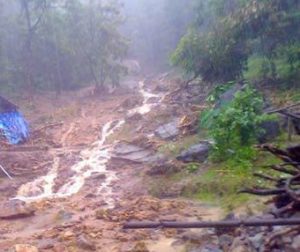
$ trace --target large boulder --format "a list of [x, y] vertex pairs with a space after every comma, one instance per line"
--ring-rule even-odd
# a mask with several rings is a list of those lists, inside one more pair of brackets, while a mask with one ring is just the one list
[[184, 151], [178, 156], [177, 155], [177, 160], [184, 162], [203, 162], [207, 160], [209, 153], [210, 147], [211, 149], [211, 144], [207, 142], [204, 142], [199, 144], [191, 146], [190, 148]]
[[160, 138], [164, 140], [171, 140], [175, 138], [179, 135], [179, 125], [178, 125], [180, 120], [177, 118], [166, 124], [162, 125], [155, 130], [155, 135]]
[[124, 142], [119, 142], [121, 143], [116, 144], [112, 153], [112, 158], [117, 159], [129, 161], [136, 163], [149, 163], [158, 162], [164, 159], [165, 158], [161, 155], [156, 153], [150, 149], [145, 148], [132, 144]]
[[13, 219], [29, 217], [34, 215], [35, 211], [36, 210], [29, 206], [24, 202], [19, 200], [12, 200], [0, 204], [0, 219]]

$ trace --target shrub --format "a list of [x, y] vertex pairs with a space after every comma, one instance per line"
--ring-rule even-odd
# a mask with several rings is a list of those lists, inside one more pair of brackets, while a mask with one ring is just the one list
[[263, 114], [263, 98], [257, 91], [248, 85], [246, 85], [242, 90], [237, 92], [234, 99], [229, 103], [218, 109], [211, 109], [201, 114], [201, 126], [208, 129], [209, 136], [214, 140], [214, 146], [212, 156], [213, 160], [222, 161], [232, 158], [239, 160], [248, 160], [256, 154], [251, 146], [256, 142], [258, 135], [262, 133], [261, 123], [272, 118], [271, 116]]

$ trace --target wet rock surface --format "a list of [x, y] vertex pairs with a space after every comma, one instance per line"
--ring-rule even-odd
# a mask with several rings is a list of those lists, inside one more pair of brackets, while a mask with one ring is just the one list
[[178, 156], [177, 155], [177, 160], [184, 162], [203, 162], [207, 160], [211, 146], [207, 141], [206, 143], [202, 143], [195, 145], [191, 146], [191, 147], [184, 151]]
[[115, 145], [115, 146], [112, 153], [112, 158], [125, 160], [133, 162], [144, 163], [149, 163], [158, 162], [164, 158], [163, 156], [154, 152], [153, 150], [144, 148], [128, 143], [122, 143], [122, 142]]
[[25, 202], [18, 200], [12, 200], [0, 204], [0, 220], [3, 219], [13, 219], [24, 218], [29, 217], [34, 215], [35, 211], [36, 210], [32, 207], [28, 206]]
[[164, 140], [171, 140], [175, 138], [179, 135], [179, 129], [178, 125], [180, 120], [181, 119], [177, 118], [175, 119], [174, 119], [170, 122], [166, 124], [162, 125], [155, 130], [155, 135]]

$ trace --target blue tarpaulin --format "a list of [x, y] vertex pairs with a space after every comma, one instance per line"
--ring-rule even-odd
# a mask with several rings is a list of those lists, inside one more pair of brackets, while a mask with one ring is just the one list
[[26, 121], [22, 115], [17, 109], [17, 106], [16, 106], [0, 96], [0, 133], [12, 144], [17, 144], [25, 140], [29, 137], [29, 132], [28, 125]]
[[28, 125], [27, 123], [21, 114], [17, 111], [16, 112], [12, 112], [4, 113], [0, 114], [0, 129], [7, 140], [12, 144], [17, 144], [27, 139], [29, 135], [28, 129]]

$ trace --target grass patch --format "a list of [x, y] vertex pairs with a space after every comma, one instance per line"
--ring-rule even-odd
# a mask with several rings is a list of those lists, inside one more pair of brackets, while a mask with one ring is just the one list
[[[190, 173], [191, 181], [188, 186], [186, 186], [183, 196], [219, 205], [226, 211], [231, 211], [242, 206], [246, 207], [251, 205], [255, 208], [262, 208], [263, 204], [252, 204], [254, 202], [261, 202], [260, 197], [236, 193], [243, 188], [256, 186], [265, 187], [270, 187], [275, 186], [270, 182], [266, 181], [257, 177], [253, 176], [253, 173], [263, 173], [278, 179], [287, 176], [280, 173], [263, 167], [268, 165], [277, 164], [281, 162], [279, 159], [269, 153], [260, 151], [256, 155], [255, 159], [247, 162], [234, 160], [230, 160], [219, 163], [211, 163], [206, 171], [202, 172], [199, 176]], [[287, 133], [283, 134], [272, 143], [280, 148], [284, 148], [288, 145], [292, 145], [300, 142], [300, 136], [293, 136], [293, 141], [291, 142], [287, 141]]]
[[184, 193], [184, 196], [219, 205], [227, 211], [231, 211], [236, 208], [249, 201], [252, 198], [249, 195], [237, 194], [238, 191], [243, 188], [252, 186], [256, 181], [252, 177], [253, 168], [238, 167], [235, 165], [229, 163], [231, 162], [225, 162], [220, 164], [214, 164], [210, 169], [205, 172], [200, 176], [194, 178], [192, 182], [186, 189]]

